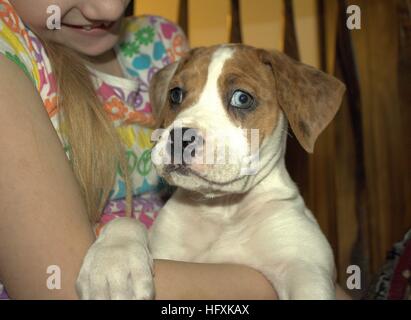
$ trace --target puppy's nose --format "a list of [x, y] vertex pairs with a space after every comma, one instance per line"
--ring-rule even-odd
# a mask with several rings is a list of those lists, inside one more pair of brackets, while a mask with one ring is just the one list
[[[191, 163], [187, 161], [186, 156], [190, 156], [192, 160], [195, 156], [196, 147], [200, 147], [203, 141], [201, 136], [196, 129], [184, 127], [180, 128], [176, 128], [170, 131], [167, 149], [171, 158], [171, 163], [176, 164], [181, 164], [186, 165]], [[189, 145], [191, 149], [190, 155], [184, 152]]]

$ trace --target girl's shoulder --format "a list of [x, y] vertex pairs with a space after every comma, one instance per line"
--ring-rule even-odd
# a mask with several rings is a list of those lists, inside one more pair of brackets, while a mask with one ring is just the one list
[[11, 60], [19, 66], [33, 82], [38, 88], [40, 84], [40, 74], [38, 68], [38, 61], [43, 52], [41, 52], [42, 46], [35, 36], [24, 24], [21, 20], [8, 0], [0, 0], [0, 54]]
[[118, 47], [119, 52], [125, 64], [132, 68], [136, 72], [152, 67], [162, 68], [164, 66], [177, 60], [189, 50], [189, 45], [183, 30], [176, 24], [160, 16], [148, 15], [126, 18], [123, 30], [123, 35]]
[[144, 15], [140, 16], [129, 17], [124, 20], [125, 27], [124, 37], [134, 37], [139, 39], [142, 44], [152, 42], [156, 38], [163, 40], [165, 42], [172, 40], [176, 38], [181, 37], [185, 40], [185, 35], [182, 29], [178, 25], [171, 21], [163, 17], [154, 15]]
[[36, 89], [39, 93], [46, 109], [55, 126], [57, 126], [56, 87], [56, 83], [52, 71], [51, 65], [43, 45], [39, 39], [23, 22], [17, 14], [8, 0], [0, 0], [0, 54], [15, 63], [31, 80]]

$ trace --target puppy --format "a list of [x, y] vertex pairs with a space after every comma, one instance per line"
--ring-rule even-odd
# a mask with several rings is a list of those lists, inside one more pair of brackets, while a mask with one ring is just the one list
[[85, 299], [112, 298], [152, 299], [154, 295], [152, 269], [152, 258], [209, 263], [233, 263], [247, 265], [263, 273], [272, 284], [281, 299], [335, 299], [335, 272], [333, 255], [330, 246], [286, 170], [284, 159], [288, 122], [292, 128], [299, 142], [306, 151], [313, 152], [316, 139], [334, 117], [341, 103], [345, 88], [340, 81], [316, 69], [294, 61], [282, 53], [266, 51], [243, 45], [221, 45], [195, 49], [179, 61], [164, 68], [153, 77], [150, 93], [154, 113], [162, 130], [156, 131], [153, 137], [156, 143], [151, 156], [159, 175], [178, 188], [162, 210], [148, 234], [138, 221], [118, 218], [106, 226], [99, 238], [87, 254], [77, 283], [80, 296]]

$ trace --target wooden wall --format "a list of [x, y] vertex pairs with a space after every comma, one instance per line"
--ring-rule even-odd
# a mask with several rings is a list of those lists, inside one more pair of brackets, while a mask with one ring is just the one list
[[[223, 0], [198, 1], [178, 0], [138, 0], [137, 13], [153, 13], [162, 15], [181, 24], [189, 34], [192, 46], [207, 45], [229, 41], [242, 42], [260, 47], [280, 49], [297, 59], [320, 68], [342, 79], [347, 85], [347, 93], [341, 109], [333, 122], [320, 137], [314, 155], [306, 155], [293, 138], [289, 139], [287, 161], [290, 172], [298, 184], [309, 208], [313, 211], [333, 247], [337, 263], [340, 283], [344, 286], [347, 266], [354, 264], [361, 266], [364, 289], [383, 262], [387, 252], [394, 242], [399, 241], [411, 224], [411, 0]], [[359, 5], [362, 12], [362, 29], [350, 31], [346, 27], [346, 9], [349, 4]], [[362, 292], [350, 292], [354, 296], [359, 296]]]
[[[368, 247], [369, 262], [371, 271], [376, 270], [385, 256], [387, 250], [394, 242], [399, 240], [411, 226], [411, 175], [410, 164], [411, 157], [410, 98], [411, 81], [409, 81], [411, 56], [409, 51], [410, 43], [410, 33], [409, 24], [411, 20], [411, 5], [409, 1], [360, 0], [355, 2], [362, 7], [363, 21], [363, 26], [361, 30], [352, 34], [356, 57], [361, 90], [361, 105], [360, 112], [361, 116], [365, 177], [365, 188], [366, 196], [363, 206], [366, 225], [362, 226], [369, 242]], [[400, 7], [407, 7], [407, 27], [400, 22]], [[404, 33], [408, 34], [407, 38]]]

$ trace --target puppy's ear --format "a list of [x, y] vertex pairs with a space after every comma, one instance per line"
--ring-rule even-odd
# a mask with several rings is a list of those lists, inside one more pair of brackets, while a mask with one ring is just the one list
[[319, 70], [304, 64], [300, 63], [277, 51], [269, 52], [263, 50], [259, 52], [263, 63], [268, 65], [272, 70], [276, 82], [275, 86], [277, 99], [280, 106], [284, 112], [299, 142], [307, 152], [312, 153], [314, 149], [314, 145], [319, 135], [328, 125], [334, 117], [340, 107], [345, 90], [345, 85], [337, 79]]
[[150, 83], [149, 92], [150, 99], [152, 107], [153, 115], [156, 121], [156, 127], [160, 127], [162, 124], [162, 112], [168, 98], [169, 90], [168, 91], [170, 82], [178, 67], [179, 62], [174, 62], [157, 72], [153, 77]]

